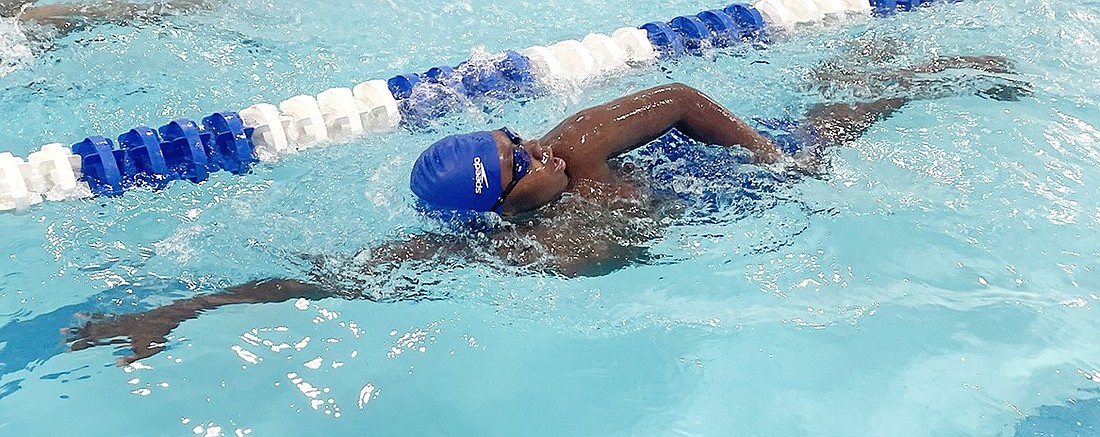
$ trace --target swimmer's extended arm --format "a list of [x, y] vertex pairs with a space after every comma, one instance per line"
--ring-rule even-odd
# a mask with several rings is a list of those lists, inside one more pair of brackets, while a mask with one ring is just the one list
[[1031, 95], [1029, 83], [1002, 77], [1000, 83], [991, 85], [981, 81], [973, 83], [979, 86], [975, 89], [969, 83], [952, 78], [939, 78], [929, 75], [951, 69], [970, 69], [982, 72], [998, 74], [1014, 74], [1015, 70], [1011, 61], [1003, 56], [988, 56], [944, 56], [935, 58], [928, 62], [900, 69], [855, 71], [847, 71], [833, 63], [827, 63], [815, 73], [818, 86], [844, 86], [876, 84], [880, 86], [893, 86], [904, 94], [894, 97], [884, 97], [869, 101], [846, 103], [821, 103], [810, 108], [805, 115], [807, 119], [823, 140], [833, 144], [839, 144], [856, 139], [874, 123], [891, 115], [911, 100], [970, 94], [1001, 100], [1016, 100], [1021, 96]]
[[758, 161], [768, 163], [777, 161], [781, 153], [770, 141], [728, 110], [694, 88], [677, 83], [655, 87], [622, 97], [602, 105], [583, 110], [566, 119], [543, 137], [541, 141], [552, 146], [557, 154], [566, 157], [572, 170], [571, 176], [606, 181], [608, 177], [607, 159], [632, 150], [653, 140], [674, 128], [700, 142], [727, 146], [740, 145], [753, 152]]
[[[300, 298], [315, 300], [337, 296], [348, 297], [348, 293], [340, 294], [333, 288], [290, 279], [267, 279], [227, 288], [224, 292], [176, 300], [167, 305], [140, 313], [116, 315], [94, 314], [83, 326], [67, 330], [71, 350], [75, 351], [102, 345], [130, 345], [133, 355], [120, 357], [117, 364], [124, 365], [149, 357], [163, 350], [169, 333], [184, 321], [197, 318], [204, 312], [228, 305], [283, 302]], [[410, 261], [429, 259], [457, 254], [469, 256], [468, 244], [453, 235], [427, 234], [382, 244], [372, 249], [361, 266], [366, 274], [382, 275], [387, 270], [401, 266]], [[323, 268], [320, 273], [315, 272], [313, 279], [319, 282], [325, 281]], [[319, 260], [313, 260], [319, 269], [324, 264]]]
[[[168, 336], [181, 322], [197, 318], [204, 312], [228, 305], [283, 302], [300, 298], [315, 300], [333, 297], [353, 297], [391, 299], [416, 298], [421, 290], [404, 290], [399, 287], [384, 295], [373, 297], [358, 290], [352, 293], [341, 293], [334, 287], [287, 279], [268, 279], [230, 287], [224, 292], [176, 300], [167, 305], [139, 313], [117, 315], [95, 314], [82, 326], [66, 330], [72, 351], [103, 345], [130, 345], [133, 354], [119, 358], [117, 364], [124, 365], [155, 355], [163, 350]], [[433, 268], [445, 267], [449, 263], [465, 265], [467, 261], [492, 263], [504, 259], [511, 263], [524, 265], [535, 263], [541, 258], [526, 247], [514, 245], [515, 239], [497, 241], [494, 235], [488, 247], [495, 247], [496, 251], [472, 251], [467, 239], [450, 234], [432, 234], [428, 233], [382, 244], [371, 249], [367, 256], [359, 255], [353, 258], [365, 258], [342, 266], [366, 275], [378, 276], [416, 261], [431, 261]], [[567, 276], [589, 276], [605, 274], [641, 258], [636, 252], [643, 249], [616, 246], [597, 254], [576, 254], [572, 257], [555, 257], [554, 269]], [[328, 283], [322, 260], [315, 260], [319, 270], [313, 274], [313, 281]], [[414, 282], [403, 285], [420, 286], [415, 277], [406, 279]], [[485, 257], [496, 255], [492, 262]]]
[[250, 303], [268, 303], [281, 302], [296, 298], [318, 299], [330, 296], [324, 289], [315, 285], [292, 280], [263, 280], [228, 288], [224, 293], [212, 294], [177, 300], [168, 305], [140, 313], [119, 315], [95, 315], [85, 324], [74, 331], [75, 337], [70, 339], [70, 349], [75, 351], [95, 346], [130, 344], [133, 355], [120, 357], [117, 364], [124, 365], [154, 355], [164, 349], [167, 335], [183, 321], [197, 318], [202, 312], [226, 305]]
[[[23, 21], [33, 21], [40, 24], [53, 26], [63, 33], [91, 23], [114, 22], [124, 23], [144, 19], [151, 19], [173, 14], [187, 13], [209, 8], [208, 0], [173, 0], [161, 3], [106, 2], [105, 4], [81, 3], [64, 3], [25, 7], [14, 16]], [[25, 4], [32, 2], [26, 1], [18, 3]]]

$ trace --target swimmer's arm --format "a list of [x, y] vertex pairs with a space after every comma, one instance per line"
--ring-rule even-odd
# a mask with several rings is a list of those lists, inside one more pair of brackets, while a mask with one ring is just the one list
[[607, 159], [632, 150], [657, 138], [674, 128], [700, 142], [728, 146], [739, 145], [753, 152], [759, 162], [770, 163], [779, 159], [781, 153], [777, 147], [737, 116], [694, 88], [677, 83], [655, 87], [623, 97], [602, 105], [583, 110], [565, 120], [543, 137], [542, 142], [550, 144], [557, 153], [560, 147], [575, 149], [565, 151], [572, 154], [570, 164], [576, 172], [578, 165], [589, 165], [583, 170], [593, 170]]
[[[163, 350], [169, 333], [183, 321], [195, 319], [204, 312], [228, 305], [264, 303], [277, 303], [300, 298], [315, 300], [338, 296], [338, 290], [312, 283], [286, 279], [268, 279], [244, 284], [228, 288], [223, 292], [176, 300], [167, 305], [140, 313], [117, 315], [95, 314], [87, 323], [71, 332], [70, 349], [74, 351], [102, 345], [130, 344], [133, 355], [120, 357], [117, 364], [124, 365], [149, 357]], [[386, 243], [371, 249], [366, 257], [363, 269], [371, 273], [380, 274], [407, 261], [428, 259], [438, 256], [467, 251], [468, 246], [454, 236], [430, 234], [412, 236], [405, 240]], [[314, 280], [320, 284], [326, 279], [315, 272]], [[323, 263], [322, 259], [313, 262]]]
[[[53, 26], [62, 32], [68, 32], [82, 25], [94, 22], [129, 22], [141, 19], [150, 19], [172, 14], [188, 13], [203, 9], [209, 9], [208, 0], [173, 0], [168, 2], [148, 3], [108, 2], [104, 4], [84, 3], [70, 3], [50, 4], [17, 9], [15, 17], [23, 21], [33, 21], [41, 24]], [[0, 10], [4, 10], [10, 4], [27, 4], [33, 2], [25, 1], [23, 2], [0, 3]]]
[[256, 281], [229, 288], [223, 293], [204, 295], [174, 301], [170, 304], [141, 313], [118, 315], [94, 315], [85, 325], [75, 329], [75, 337], [70, 339], [70, 349], [75, 351], [101, 345], [130, 343], [133, 355], [118, 358], [117, 365], [123, 365], [152, 356], [164, 349], [168, 334], [183, 321], [197, 318], [203, 312], [227, 305], [253, 303], [275, 303], [299, 298], [318, 299], [330, 296], [323, 288], [313, 284], [284, 279]]
[[833, 144], [840, 144], [854, 140], [860, 136], [876, 122], [891, 115], [910, 101], [904, 98], [887, 98], [868, 102], [861, 102], [850, 104], [837, 103], [821, 104], [816, 105], [807, 111], [806, 118], [813, 127], [817, 135], [827, 142]]
[[[117, 365], [125, 365], [155, 355], [164, 349], [168, 335], [184, 321], [195, 319], [205, 312], [229, 305], [264, 303], [277, 303], [299, 298], [314, 300], [337, 296], [332, 289], [313, 283], [284, 279], [270, 279], [252, 282], [228, 288], [225, 292], [176, 300], [167, 305], [140, 313], [117, 315], [93, 315], [87, 323], [71, 332], [70, 349], [76, 351], [96, 346], [130, 344], [133, 354], [118, 359]], [[500, 262], [483, 259], [484, 253], [472, 249], [465, 239], [452, 235], [438, 234], [413, 235], [404, 240], [386, 243], [371, 249], [365, 260], [364, 271], [381, 274], [388, 269], [403, 265], [408, 261], [437, 259], [454, 256], [474, 262]], [[627, 254], [631, 248], [587, 247], [587, 252], [558, 257], [553, 266], [559, 273], [568, 276], [591, 276], [605, 274], [629, 264], [640, 257]], [[520, 248], [503, 248], [496, 254], [505, 260], [518, 264], [531, 264], [543, 259], [528, 247]], [[532, 235], [541, 241], [549, 238], [550, 230], [544, 228], [545, 235]], [[558, 249], [577, 251], [577, 247], [552, 246]], [[314, 277], [319, 283], [324, 278]]]

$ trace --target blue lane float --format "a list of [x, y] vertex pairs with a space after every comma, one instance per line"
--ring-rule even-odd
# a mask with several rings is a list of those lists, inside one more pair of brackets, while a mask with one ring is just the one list
[[218, 167], [234, 174], [245, 174], [257, 160], [254, 156], [252, 144], [249, 140], [250, 132], [244, 125], [238, 113], [226, 111], [214, 114], [202, 119], [202, 126], [208, 134], [204, 143], [207, 156], [217, 156]]
[[210, 159], [200, 137], [200, 131], [198, 125], [190, 119], [176, 119], [157, 129], [163, 141], [162, 145], [167, 163], [181, 179], [193, 182], [200, 182], [208, 179], [210, 172], [218, 170], [217, 164]]
[[147, 127], [141, 126], [119, 136], [118, 143], [129, 158], [129, 165], [125, 175], [127, 179], [140, 183], [144, 183], [156, 188], [163, 188], [170, 180], [178, 179], [170, 168], [161, 147], [161, 141], [156, 131]]
[[646, 31], [648, 39], [658, 51], [661, 58], [671, 58], [681, 56], [686, 52], [687, 46], [684, 40], [685, 36], [667, 23], [658, 21], [644, 24], [640, 28]]
[[[446, 115], [455, 109], [458, 95], [466, 99], [497, 98], [501, 99], [521, 95], [532, 88], [535, 81], [528, 59], [517, 52], [509, 50], [496, 59], [488, 61], [465, 61], [455, 66], [436, 66], [423, 73], [408, 73], [395, 76], [387, 80], [387, 86], [400, 108], [402, 122], [407, 125], [416, 126]], [[438, 92], [445, 88], [448, 92]]]
[[709, 32], [713, 35], [712, 42], [715, 47], [727, 47], [740, 42], [741, 29], [732, 16], [721, 10], [708, 10], [695, 15], [707, 28]]
[[707, 48], [704, 42], [710, 40], [711, 31], [702, 20], [695, 16], [681, 16], [675, 18], [669, 22], [670, 27], [684, 37], [685, 45], [685, 49], [690, 53], [695, 54]]
[[423, 73], [409, 73], [397, 75], [387, 80], [388, 87], [394, 98], [399, 101], [410, 98], [415, 87], [422, 83], [429, 83], [448, 86], [468, 97], [476, 97], [497, 94], [512, 94], [533, 83], [535, 79], [530, 70], [529, 61], [517, 52], [509, 50], [504, 52], [504, 58], [488, 63], [465, 61], [454, 67], [446, 66], [434, 67]]
[[[201, 183], [219, 169], [243, 175], [258, 161], [269, 161], [318, 144], [355, 137], [364, 133], [389, 131], [403, 124], [416, 125], [452, 112], [457, 97], [502, 99], [531, 93], [534, 84], [563, 80], [582, 81], [591, 77], [658, 60], [705, 53], [708, 47], [727, 47], [744, 43], [769, 44], [771, 31], [790, 29], [837, 15], [885, 16], [932, 5], [934, 0], [758, 0], [751, 4], [737, 3], [721, 8], [617, 30], [610, 35], [590, 34], [581, 40], [566, 40], [547, 46], [535, 46], [519, 51], [506, 50], [491, 60], [468, 60], [453, 66], [440, 65], [421, 73], [405, 73], [383, 80], [370, 80], [350, 88], [334, 88], [313, 96], [300, 94], [277, 105], [260, 103], [237, 112], [225, 111], [206, 116], [199, 124], [189, 119], [176, 119], [156, 129], [140, 126], [118, 136], [118, 144], [103, 136], [92, 135], [68, 148], [54, 143], [33, 154], [31, 164], [13, 156], [0, 161], [5, 178], [0, 179], [0, 211], [39, 203], [47, 191], [69, 197], [118, 195], [135, 186], [162, 188], [177, 178]], [[87, 184], [88, 190], [73, 190], [74, 177]], [[42, 192], [27, 193], [26, 187], [40, 187]]]
[[123, 172], [125, 160], [125, 151], [116, 149], [112, 141], [102, 136], [95, 135], [85, 138], [82, 142], [72, 145], [72, 152], [82, 157], [81, 169], [83, 174], [81, 179], [88, 182], [92, 193], [96, 195], [115, 195], [122, 194], [124, 188], [123, 184], [124, 176]]
[[119, 195], [126, 189], [139, 186], [160, 189], [173, 180], [205, 181], [213, 171], [225, 170], [237, 174], [245, 173], [256, 160], [249, 136], [251, 131], [245, 127], [237, 113], [228, 111], [214, 114], [204, 118], [201, 125], [189, 119], [176, 119], [155, 130], [145, 126], [136, 127], [117, 137], [117, 148], [113, 141], [102, 136], [91, 136], [72, 146], [72, 151], [82, 157], [81, 180], [87, 182], [93, 194], [99, 196]]
[[746, 4], [733, 4], [723, 9], [723, 12], [732, 18], [739, 28], [737, 35], [741, 41], [748, 41], [759, 40], [762, 42], [767, 42], [767, 37], [765, 31], [766, 24], [760, 12], [750, 5]]
[[412, 90], [420, 81], [419, 75], [414, 73], [412, 74], [401, 74], [393, 77], [387, 80], [388, 87], [394, 98], [398, 100], [408, 99], [411, 95]]

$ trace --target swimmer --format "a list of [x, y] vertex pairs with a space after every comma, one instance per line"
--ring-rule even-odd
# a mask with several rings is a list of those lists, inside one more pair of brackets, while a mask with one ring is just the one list
[[12, 17], [25, 22], [54, 27], [59, 33], [66, 33], [89, 25], [101, 23], [128, 23], [136, 21], [153, 19], [173, 14], [189, 13], [201, 9], [208, 8], [207, 0], [173, 0], [161, 3], [135, 3], [108, 1], [101, 3], [68, 3], [37, 5], [35, 0], [0, 0], [0, 17]]
[[[133, 354], [119, 359], [120, 365], [148, 357], [164, 349], [168, 334], [182, 322], [224, 305], [336, 297], [382, 300], [433, 298], [421, 291], [420, 274], [394, 274], [398, 268], [420, 265], [426, 273], [474, 263], [503, 264], [565, 276], [599, 275], [645, 260], [645, 244], [659, 237], [669, 212], [653, 192], [635, 181], [618, 158], [675, 130], [699, 143], [746, 150], [756, 163], [781, 171], [786, 167], [804, 171], [815, 169], [820, 146], [841, 144], [860, 136], [869, 126], [903, 107], [910, 100], [898, 97], [851, 104], [821, 104], [811, 108], [803, 122], [792, 123], [786, 135], [764, 134], [698, 90], [676, 82], [644, 90], [572, 114], [540, 138], [524, 139], [508, 128], [448, 136], [430, 145], [413, 164], [410, 180], [412, 190], [427, 211], [463, 212], [504, 218], [488, 231], [422, 233], [365, 250], [349, 259], [336, 262], [318, 256], [309, 281], [283, 279], [263, 280], [229, 288], [226, 292], [176, 300], [171, 304], [138, 314], [94, 315], [83, 326], [69, 330], [72, 351], [105, 344], [129, 344]], [[400, 289], [400, 294], [386, 293], [380, 289]]]

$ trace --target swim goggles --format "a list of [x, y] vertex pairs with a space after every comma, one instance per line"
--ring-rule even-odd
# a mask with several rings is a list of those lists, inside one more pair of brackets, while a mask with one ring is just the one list
[[523, 140], [509, 128], [505, 126], [500, 129], [513, 145], [512, 155], [513, 159], [512, 179], [502, 192], [499, 198], [492, 206], [490, 210], [499, 212], [498, 208], [502, 206], [503, 202], [515, 187], [519, 180], [528, 174], [531, 168], [532, 158], [529, 152], [522, 146]]

